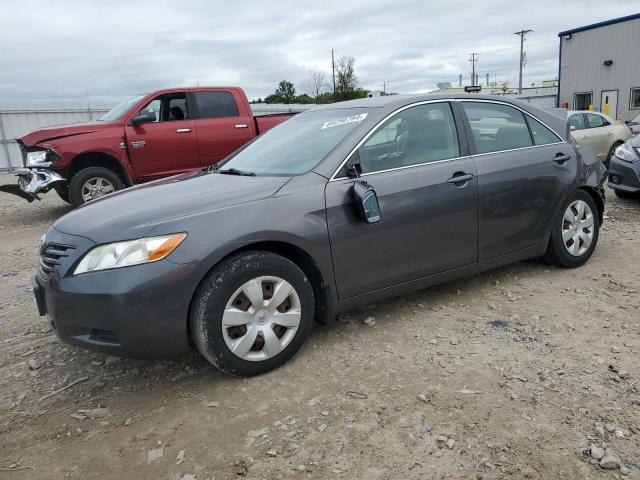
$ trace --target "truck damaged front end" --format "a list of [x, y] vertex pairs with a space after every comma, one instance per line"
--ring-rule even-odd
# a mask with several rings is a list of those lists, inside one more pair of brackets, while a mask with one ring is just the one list
[[64, 177], [49, 168], [61, 158], [54, 148], [41, 146], [33, 147], [26, 147], [21, 140], [16, 140], [19, 146], [22, 154], [23, 163], [24, 167], [14, 170], [14, 174], [18, 177], [17, 184], [0, 185], [0, 190], [5, 192], [14, 194], [23, 198], [30, 202], [35, 199], [40, 200], [39, 194], [44, 194], [53, 188], [62, 186], [66, 180]]

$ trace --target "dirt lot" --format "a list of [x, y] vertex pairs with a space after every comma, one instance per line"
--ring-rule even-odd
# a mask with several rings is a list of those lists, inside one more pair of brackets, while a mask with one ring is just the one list
[[[584, 268], [564, 271], [536, 262], [525, 262], [372, 306], [316, 330], [307, 344], [286, 367], [257, 378], [240, 379], [223, 376], [196, 355], [172, 361], [139, 361], [103, 356], [62, 345], [37, 314], [29, 283], [37, 265], [37, 242], [50, 224], [70, 209], [51, 192], [42, 203], [29, 204], [0, 193], [0, 479], [100, 478], [205, 479], [345, 478], [380, 479], [413, 478], [640, 478], [640, 201], [621, 201], [609, 192], [607, 218], [596, 253]], [[599, 446], [620, 459], [622, 469], [604, 470], [587, 450], [593, 445], [596, 458]], [[603, 463], [618, 468], [615, 458]], [[12, 180], [0, 175], [0, 183]]]

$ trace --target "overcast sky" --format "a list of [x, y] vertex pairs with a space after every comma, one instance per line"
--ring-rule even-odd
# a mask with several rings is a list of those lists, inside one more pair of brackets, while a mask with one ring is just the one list
[[456, 83], [461, 73], [469, 83], [469, 52], [479, 52], [477, 70], [483, 83], [487, 72], [497, 81], [517, 84], [519, 42], [513, 32], [524, 28], [534, 30], [525, 42], [528, 62], [525, 68], [525, 85], [557, 77], [558, 31], [639, 12], [639, 0], [478, 0], [438, 1], [412, 0], [365, 0], [311, 2], [282, 0], [268, 2], [253, 0], [218, 1], [174, 0], [96, 1], [0, 0], [0, 100], [1, 104], [87, 102], [108, 104], [129, 95], [169, 86], [236, 85], [243, 87], [251, 99], [272, 94], [281, 79], [293, 81], [299, 94], [303, 92], [309, 69], [315, 66], [325, 70], [330, 80], [332, 46], [337, 56], [348, 55], [355, 57], [358, 84], [365, 89], [380, 89], [385, 81], [389, 92], [410, 93], [429, 91], [442, 81]]

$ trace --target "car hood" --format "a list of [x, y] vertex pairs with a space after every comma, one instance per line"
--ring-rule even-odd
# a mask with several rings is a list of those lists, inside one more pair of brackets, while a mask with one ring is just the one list
[[90, 133], [110, 128], [114, 125], [112, 122], [103, 122], [98, 121], [94, 122], [90, 122], [52, 126], [38, 129], [30, 132], [19, 138], [17, 140], [21, 142], [26, 146], [33, 146], [41, 142], [50, 141], [69, 136]]
[[97, 243], [102, 243], [143, 237], [161, 223], [203, 213], [261, 200], [274, 194], [289, 181], [291, 177], [260, 177], [226, 175], [196, 171], [137, 186], [89, 203], [62, 217], [54, 223], [53, 227], [60, 232], [86, 237]]
[[635, 135], [628, 141], [631, 145], [632, 147], [636, 148], [640, 148], [640, 135]]

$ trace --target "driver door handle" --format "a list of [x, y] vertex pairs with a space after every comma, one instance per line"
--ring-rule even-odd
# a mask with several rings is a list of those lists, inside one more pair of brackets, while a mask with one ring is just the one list
[[178, 128], [180, 129], [176, 129], [176, 133], [187, 133], [191, 132], [191, 129], [187, 128]]
[[463, 172], [456, 172], [452, 177], [447, 180], [448, 183], [458, 184], [465, 183], [473, 179], [474, 175], [475, 174]]

